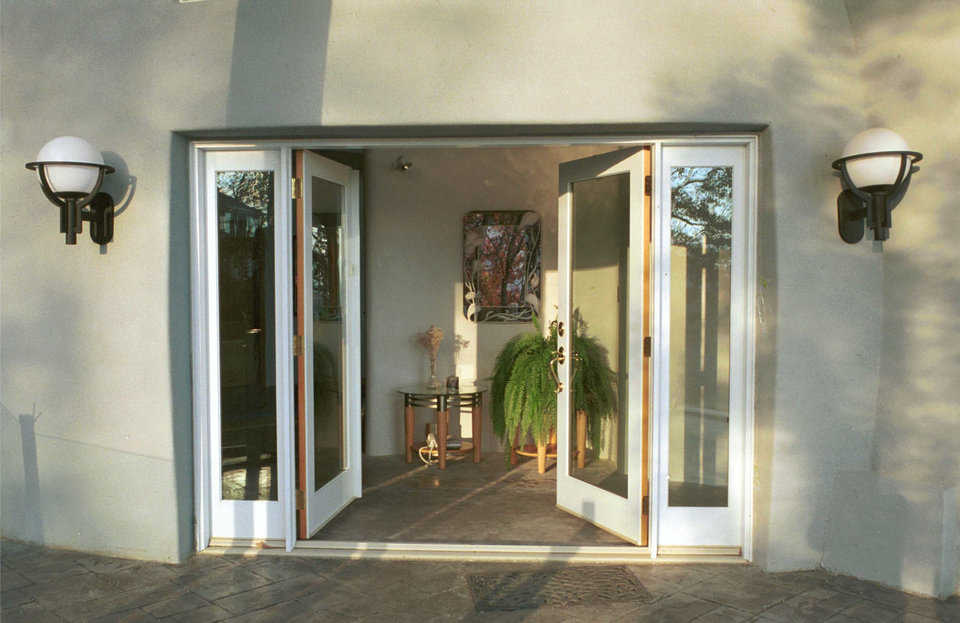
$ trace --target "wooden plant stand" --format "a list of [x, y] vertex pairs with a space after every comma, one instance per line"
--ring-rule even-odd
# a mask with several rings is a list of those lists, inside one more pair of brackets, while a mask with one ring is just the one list
[[[556, 448], [557, 439], [555, 430], [551, 431], [550, 439], [547, 444], [538, 444], [535, 452], [527, 451], [520, 443], [520, 430], [518, 426], [515, 432], [511, 449], [510, 463], [514, 466], [518, 464], [520, 456], [531, 457], [536, 457], [538, 462], [538, 474], [544, 474], [546, 470], [546, 458], [556, 459], [557, 455]], [[576, 415], [576, 449], [575, 456], [577, 469], [583, 469], [585, 465], [587, 420], [584, 410], [577, 410]], [[550, 446], [554, 449], [552, 453], [548, 451]]]

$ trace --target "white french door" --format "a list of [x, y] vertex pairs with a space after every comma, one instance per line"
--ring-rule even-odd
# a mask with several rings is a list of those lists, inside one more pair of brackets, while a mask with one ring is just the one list
[[[627, 148], [559, 165], [559, 319], [563, 332], [558, 337], [558, 423], [557, 506], [636, 543], [646, 543], [647, 520], [652, 521], [650, 543], [658, 553], [702, 552], [704, 548], [730, 554], [746, 551], [750, 512], [748, 427], [752, 425], [753, 289], [751, 285], [754, 187], [750, 141], [663, 142], [657, 146], [658, 163], [649, 169], [650, 150]], [[581, 348], [575, 344], [577, 334], [596, 341], [604, 352], [617, 384], [613, 412], [602, 416], [584, 411], [575, 376]], [[643, 172], [651, 172], [651, 187], [660, 194], [650, 220], [648, 216]], [[648, 519], [644, 502], [649, 467], [653, 517]], [[645, 407], [653, 404], [652, 435], [646, 435]], [[644, 445], [652, 445], [653, 459], [648, 463]], [[652, 382], [645, 381], [652, 357]]]
[[285, 504], [291, 481], [284, 454], [289, 448], [281, 424], [289, 414], [289, 365], [283, 354], [283, 337], [290, 335], [290, 323], [282, 311], [290, 308], [284, 286], [289, 280], [289, 266], [284, 249], [288, 249], [289, 211], [284, 209], [281, 156], [279, 151], [207, 152], [202, 185], [204, 202], [196, 231], [203, 235], [203, 256], [197, 259], [204, 276], [195, 292], [205, 292], [202, 303], [206, 312], [198, 331], [207, 339], [197, 345], [207, 353], [197, 361], [208, 396], [207, 430], [209, 446], [197, 454], [209, 457], [209, 463], [198, 468], [208, 475], [210, 491], [210, 537], [276, 539], [285, 536]]
[[750, 225], [749, 196], [748, 146], [742, 145], [664, 145], [658, 166], [661, 202], [657, 213], [656, 288], [657, 294], [654, 409], [659, 480], [656, 484], [659, 546], [743, 548], [745, 544], [745, 485], [746, 427], [750, 417], [751, 358], [753, 341], [748, 278]]
[[[559, 164], [559, 270], [557, 446], [557, 506], [637, 544], [642, 542], [643, 452], [643, 350], [644, 268], [642, 251], [647, 234], [644, 216], [645, 171], [650, 149], [628, 148]], [[577, 379], [578, 365], [589, 355], [599, 360], [593, 363], [609, 367], [616, 379], [616, 389], [609, 412], [600, 413], [586, 405]], [[577, 340], [592, 340], [599, 348], [589, 349]]]
[[294, 152], [294, 170], [302, 191], [296, 199], [296, 320], [298, 335], [298, 361], [297, 436], [298, 538], [308, 538], [361, 493], [360, 384], [360, 250], [359, 171], [304, 149]]
[[194, 228], [195, 319], [194, 363], [199, 382], [195, 384], [196, 401], [204, 416], [198, 418], [197, 472], [207, 493], [198, 496], [198, 548], [203, 549], [212, 539], [283, 539], [290, 549], [298, 536], [309, 537], [361, 492], [360, 387], [360, 249], [359, 172], [308, 151], [297, 151], [298, 194], [291, 196], [292, 150], [282, 150], [202, 151], [196, 160]]
[[[650, 140], [648, 146], [623, 148], [559, 165], [558, 320], [564, 329], [558, 339], [557, 494], [557, 506], [637, 544], [649, 543], [653, 553], [683, 547], [739, 549], [750, 559], [754, 310], [755, 282], [756, 140], [744, 138]], [[312, 534], [360, 493], [360, 290], [359, 173], [332, 161], [284, 144], [193, 146], [191, 172], [193, 350], [198, 549], [204, 549], [213, 538], [284, 539], [288, 549]], [[617, 380], [609, 413], [590, 413], [577, 397], [577, 334], [594, 339]], [[300, 190], [292, 197], [290, 180], [298, 153]]]

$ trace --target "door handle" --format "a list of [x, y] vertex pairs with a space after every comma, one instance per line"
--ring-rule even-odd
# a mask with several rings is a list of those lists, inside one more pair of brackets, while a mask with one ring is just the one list
[[560, 380], [555, 367], [558, 363], [562, 365], [565, 361], [564, 349], [561, 345], [558, 350], [554, 351], [553, 356], [549, 363], [549, 369], [556, 385], [555, 392], [558, 394], [562, 392], [564, 388], [563, 384]]

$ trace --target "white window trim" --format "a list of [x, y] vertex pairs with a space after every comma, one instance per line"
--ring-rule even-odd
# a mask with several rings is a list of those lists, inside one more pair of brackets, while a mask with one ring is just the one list
[[[281, 179], [290, 177], [291, 152], [293, 148], [350, 148], [501, 147], [604, 144], [642, 144], [651, 146], [655, 171], [659, 165], [662, 145], [683, 144], [705, 145], [712, 144], [739, 145], [747, 148], [749, 178], [748, 187], [746, 258], [746, 331], [748, 342], [744, 361], [746, 379], [743, 447], [744, 479], [742, 560], [753, 560], [754, 477], [755, 471], [755, 388], [757, 263], [758, 161], [758, 135], [737, 133], [729, 135], [680, 135], [668, 137], [653, 137], [630, 134], [615, 136], [552, 136], [538, 137], [385, 139], [369, 138], [254, 140], [196, 140], [189, 144], [192, 367], [194, 452], [194, 494], [196, 551], [202, 551], [211, 544], [211, 505], [209, 428], [210, 414], [209, 360], [210, 345], [208, 287], [211, 265], [206, 241], [208, 235], [202, 211], [205, 205], [203, 184], [206, 152], [223, 150], [281, 150]], [[278, 499], [284, 507], [286, 532], [283, 548], [290, 553], [296, 544], [296, 514], [292, 480], [294, 457], [291, 451], [279, 457]], [[292, 396], [284, 392], [278, 424], [278, 447], [293, 448]], [[290, 324], [286, 340], [278, 340], [277, 362], [285, 379], [292, 378], [292, 328]], [[648, 470], [652, 485], [660, 481], [658, 446], [652, 443], [659, 433], [655, 418], [651, 418], [650, 435], [644, 442], [651, 443]], [[651, 513], [648, 551], [652, 559], [657, 558], [656, 486], [651, 486], [649, 506]], [[654, 219], [661, 214], [659, 176], [653, 174]], [[277, 284], [285, 297], [292, 293], [292, 274]], [[289, 184], [281, 183], [281, 205], [289, 205]], [[290, 254], [278, 249], [277, 258], [283, 257], [286, 270]], [[653, 313], [652, 333], [657, 334], [657, 315]], [[423, 550], [423, 545], [411, 545], [410, 550]], [[390, 544], [394, 548], [403, 549], [404, 544]], [[290, 417], [280, 418], [285, 409]], [[484, 546], [470, 545], [476, 551]]]

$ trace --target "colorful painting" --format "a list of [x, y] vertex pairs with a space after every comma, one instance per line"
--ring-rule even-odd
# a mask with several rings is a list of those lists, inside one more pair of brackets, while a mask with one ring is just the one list
[[531, 320], [540, 310], [541, 280], [541, 234], [539, 213], [529, 211], [477, 211], [468, 213], [464, 217], [463, 257], [464, 315], [470, 320], [488, 322], [522, 322]]

